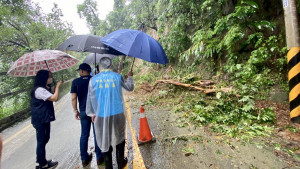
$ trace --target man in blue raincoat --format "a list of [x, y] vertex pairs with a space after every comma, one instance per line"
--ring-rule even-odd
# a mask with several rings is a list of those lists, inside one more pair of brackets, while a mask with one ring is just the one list
[[112, 147], [116, 145], [116, 155], [118, 166], [120, 169], [124, 167], [127, 163], [127, 158], [124, 158], [125, 136], [125, 131], [126, 123], [124, 103], [122, 91], [122, 87], [128, 91], [132, 91], [134, 89], [134, 85], [132, 77], [133, 73], [129, 71], [127, 81], [118, 73], [113, 72], [109, 69], [112, 65], [112, 61], [109, 57], [104, 57], [100, 59], [100, 73], [91, 78], [89, 84], [87, 100], [86, 105], [86, 114], [92, 117], [94, 123], [96, 135], [96, 140], [98, 145], [102, 152], [104, 152], [104, 157], [106, 165], [106, 169], [112, 169]]

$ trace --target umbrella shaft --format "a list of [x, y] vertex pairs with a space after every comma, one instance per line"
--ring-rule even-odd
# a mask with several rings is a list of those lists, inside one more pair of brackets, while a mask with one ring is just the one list
[[134, 57], [131, 67], [130, 72], [132, 72], [133, 66], [135, 61], [135, 57]]
[[49, 67], [45, 59], [44, 61], [45, 63], [49, 71], [50, 71]]

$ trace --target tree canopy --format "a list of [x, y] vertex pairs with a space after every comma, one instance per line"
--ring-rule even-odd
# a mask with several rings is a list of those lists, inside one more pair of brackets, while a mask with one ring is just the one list
[[[0, 58], [1, 86], [0, 91], [1, 95], [4, 94], [20, 90], [29, 92], [32, 85], [32, 77], [24, 78], [13, 78], [7, 75], [5, 75], [12, 63], [24, 54], [24, 53], [42, 49], [55, 49], [68, 37], [73, 34], [72, 26], [68, 22], [62, 21], [61, 17], [64, 15], [55, 3], [50, 14], [45, 14], [39, 6], [28, 1], [18, 0], [9, 1], [1, 0], [0, 3]], [[12, 96], [0, 100], [1, 107], [0, 112], [0, 118], [2, 112], [5, 107], [5, 103], [9, 100], [19, 104], [19, 105], [28, 104], [28, 93], [16, 96]], [[56, 74], [56, 76], [63, 76], [67, 77], [65, 81], [75, 75], [73, 71], [66, 70]]]

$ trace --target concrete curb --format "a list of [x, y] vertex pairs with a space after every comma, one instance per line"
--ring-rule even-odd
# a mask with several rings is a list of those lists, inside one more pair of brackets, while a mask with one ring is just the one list
[[30, 108], [27, 108], [19, 112], [13, 114], [0, 120], [0, 132], [16, 123], [17, 122], [21, 121], [29, 117], [30, 115]]

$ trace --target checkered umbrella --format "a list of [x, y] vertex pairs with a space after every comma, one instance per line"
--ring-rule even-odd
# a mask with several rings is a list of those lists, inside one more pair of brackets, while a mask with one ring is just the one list
[[22, 56], [17, 60], [14, 63], [10, 68], [7, 74], [14, 77], [24, 77], [35, 76], [38, 71], [43, 69], [48, 70], [52, 72], [56, 72], [70, 67], [75, 65], [78, 61], [77, 59], [70, 55], [64, 52], [56, 50], [39, 50], [28, 53], [27, 53]]

